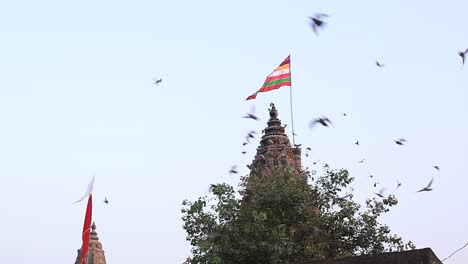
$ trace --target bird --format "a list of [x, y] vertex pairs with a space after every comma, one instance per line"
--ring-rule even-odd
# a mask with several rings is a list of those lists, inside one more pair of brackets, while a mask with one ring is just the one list
[[229, 170], [229, 174], [234, 174], [232, 173], [237, 174], [238, 173], [237, 168], [237, 166], [236, 165], [232, 166], [233, 167]]
[[249, 118], [254, 120], [258, 120], [260, 119], [256, 116], [255, 111], [255, 105], [252, 105], [252, 107], [251, 112], [246, 114], [243, 118]]
[[311, 147], [307, 147], [306, 149], [310, 151], [311, 149]]
[[380, 182], [375, 182], [373, 186], [376, 187], [379, 183]]
[[310, 122], [309, 126], [310, 128], [314, 127], [317, 123], [319, 123], [323, 126], [327, 127], [330, 125], [328, 124], [333, 125], [331, 121], [326, 117], [320, 117], [322, 118], [317, 118]]
[[250, 142], [251, 137], [253, 139], [256, 137], [253, 135], [257, 133], [255, 131], [251, 131], [247, 134], [246, 139], [246, 140], [249, 144]]
[[361, 159], [363, 160], [358, 161], [358, 163], [364, 163], [365, 159]]
[[160, 85], [158, 84], [162, 83], [162, 78], [159, 79], [155, 80], [154, 79], [154, 84], [156, 85]]
[[431, 187], [434, 178], [432, 178], [428, 185], [417, 192], [429, 191], [432, 191], [433, 189]]
[[307, 158], [309, 156], [307, 152], [306, 152], [305, 156], [306, 155]]
[[313, 162], [313, 165], [316, 165], [319, 161], [320, 163], [320, 160], [316, 160], [318, 161]]
[[297, 148], [301, 147], [302, 144], [294, 144], [295, 148]]
[[375, 62], [377, 67], [381, 68], [384, 67], [384, 64], [381, 64], [381, 63], [377, 61]]
[[314, 17], [309, 17], [311, 21], [310, 20], [311, 26], [313, 30], [316, 35], [318, 34], [318, 28], [321, 28], [325, 26], [326, 24], [322, 19], [322, 17], [328, 17], [328, 15], [320, 13], [317, 14], [316, 13]]
[[108, 197], [106, 197], [105, 196], [104, 203], [108, 204], [109, 202], [107, 198]]
[[343, 116], [347, 116], [347, 114], [345, 113], [343, 113]]
[[356, 140], [355, 145], [359, 145], [359, 141], [357, 141]]
[[372, 178], [375, 176], [373, 174], [369, 174], [369, 177]]
[[406, 145], [403, 143], [406, 143], [406, 140], [402, 138], [395, 140], [395, 143], [398, 145]]
[[401, 188], [402, 183], [401, 185], [401, 181], [400, 183], [397, 179], [396, 182], [397, 180], [397, 186], [395, 190], [397, 190], [400, 186]]
[[210, 184], [209, 188], [209, 192], [212, 192], [214, 188], [216, 188], [220, 185], [216, 184]]
[[376, 195], [382, 198], [384, 197], [383, 194], [383, 193], [385, 190], [385, 188], [383, 188], [377, 193], [375, 193]]
[[248, 144], [247, 142], [243, 142], [242, 145], [244, 146]]
[[246, 151], [242, 151], [242, 154], [246, 154], [247, 152]]
[[436, 170], [440, 170], [440, 167], [438, 166], [433, 166]]
[[466, 55], [468, 52], [468, 48], [464, 51], [459, 51], [458, 54], [462, 59], [462, 67], [463, 67], [465, 60]]

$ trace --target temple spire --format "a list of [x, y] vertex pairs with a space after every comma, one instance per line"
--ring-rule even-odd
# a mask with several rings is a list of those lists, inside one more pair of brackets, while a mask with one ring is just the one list
[[[106, 264], [106, 260], [105, 256], [104, 251], [102, 248], [102, 244], [99, 241], [99, 239], [96, 230], [96, 226], [94, 222], [93, 222], [91, 227], [90, 238], [88, 253], [85, 262], [85, 264]], [[75, 262], [75, 264], [80, 264], [81, 254], [81, 249], [79, 249], [77, 258]]]
[[258, 175], [263, 174], [269, 175], [272, 171], [281, 166], [287, 165], [295, 169], [296, 173], [300, 176], [301, 172], [301, 149], [298, 147], [292, 147], [288, 137], [285, 133], [285, 129], [282, 125], [281, 121], [278, 117], [278, 112], [274, 104], [271, 102], [269, 112], [270, 117], [267, 123], [267, 127], [263, 130], [263, 134], [260, 141], [260, 145], [257, 149], [257, 153], [250, 167], [251, 171], [251, 175], [254, 174]]

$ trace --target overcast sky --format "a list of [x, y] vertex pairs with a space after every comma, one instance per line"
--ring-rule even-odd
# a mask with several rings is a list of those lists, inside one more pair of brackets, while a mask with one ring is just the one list
[[[248, 173], [246, 166], [252, 161], [259, 139], [244, 148], [241, 144], [248, 130], [261, 130], [266, 126], [268, 104], [275, 101], [282, 122], [290, 124], [289, 87], [258, 95], [257, 100], [245, 102], [245, 98], [260, 88], [265, 78], [290, 53], [296, 142], [312, 148], [308, 158], [303, 157], [303, 165], [311, 167], [313, 161], [327, 162], [334, 169], [346, 168], [357, 180], [352, 184], [359, 202], [385, 186], [387, 194], [395, 192], [400, 204], [381, 219], [397, 234], [415, 243], [418, 248], [431, 247], [441, 260], [468, 242], [467, 211], [468, 103], [468, 68], [462, 69], [458, 51], [468, 48], [468, 2], [460, 0], [321, 1], [214, 1], [107, 1], [25, 1], [0, 2], [0, 161], [1, 192], [0, 209], [0, 258], [2, 263], [73, 263], [80, 245], [86, 203], [70, 204], [82, 195], [92, 175], [96, 174], [93, 217], [109, 263], [180, 263], [191, 253], [181, 221], [181, 201], [206, 195], [209, 184], [219, 182], [237, 183], [238, 177], [227, 174], [231, 165], [238, 165], [242, 174]], [[317, 12], [329, 13], [328, 25], [315, 36], [307, 18]], [[336, 127], [308, 129], [308, 122], [317, 116], [328, 116]], [[449, 259], [446, 263], [465, 263], [468, 258], [468, 248]], [[241, 118], [252, 106], [256, 106], [259, 122]], [[434, 192], [415, 193], [433, 178]], [[407, 146], [397, 146], [393, 141], [399, 138], [406, 138]], [[152, 83], [156, 78], [164, 78], [158, 87]], [[397, 179], [402, 182], [402, 187], [394, 192]], [[376, 190], [370, 172], [380, 184]], [[382, 68], [375, 67], [375, 60], [386, 65]], [[105, 196], [110, 200], [108, 205], [102, 203]]]

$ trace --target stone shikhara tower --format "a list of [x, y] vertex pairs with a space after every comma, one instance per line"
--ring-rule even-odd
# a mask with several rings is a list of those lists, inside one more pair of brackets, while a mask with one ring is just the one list
[[273, 102], [269, 111], [270, 118], [268, 121], [260, 142], [260, 146], [257, 148], [257, 152], [252, 163], [249, 167], [251, 171], [250, 174], [264, 177], [271, 174], [275, 169], [284, 166], [288, 166], [294, 169], [297, 175], [301, 175], [301, 149], [297, 146], [292, 147], [288, 137], [285, 133], [285, 128], [282, 126], [281, 121], [278, 117], [278, 113]]
[[[96, 226], [94, 222], [93, 221], [92, 227], [91, 225], [92, 230], [90, 233], [90, 239], [88, 253], [86, 257], [85, 264], [106, 264], [106, 258], [105, 260], [104, 250], [102, 249], [102, 245], [99, 241], [99, 239], [96, 232]], [[81, 249], [78, 250], [78, 255], [76, 259], [75, 264], [80, 264], [81, 256]]]

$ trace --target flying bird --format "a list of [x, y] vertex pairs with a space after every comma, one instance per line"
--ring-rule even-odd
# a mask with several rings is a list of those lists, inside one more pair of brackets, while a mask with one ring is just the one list
[[246, 154], [247, 152], [246, 151], [242, 151], [242, 154]]
[[301, 147], [302, 144], [294, 144], [295, 148], [297, 148]]
[[363, 159], [358, 162], [359, 163], [364, 163], [365, 159]]
[[328, 118], [324, 117], [320, 117], [322, 118], [317, 118], [314, 120], [310, 122], [309, 127], [312, 128], [318, 123], [322, 125], [323, 126], [327, 127], [330, 125], [328, 124], [333, 125], [331, 121]]
[[428, 185], [417, 192], [430, 191], [434, 190], [432, 189], [431, 186], [433, 182], [433, 178], [432, 178]]
[[381, 62], [376, 61], [376, 66], [380, 68], [384, 67], [384, 64], [379, 63]]
[[253, 135], [257, 133], [255, 131], [251, 131], [247, 134], [246, 139], [246, 140], [249, 144], [250, 142], [251, 137], [253, 139], [256, 137]]
[[380, 182], [375, 182], [373, 186], [376, 187], [379, 183]]
[[359, 141], [357, 141], [356, 140], [355, 145], [359, 145]]
[[311, 147], [307, 147], [306, 149], [310, 151], [311, 149]]
[[401, 182], [397, 181], [399, 180], [396, 180], [397, 184], [397, 186], [395, 190], [397, 190], [400, 186], [401, 188], [402, 183], [401, 185]]
[[107, 198], [105, 196], [104, 203], [108, 204], [109, 202]]
[[156, 85], [160, 85], [158, 84], [162, 83], [162, 78], [159, 79], [155, 80], [154, 79], [154, 84]]
[[258, 120], [260, 119], [256, 116], [255, 109], [255, 105], [252, 105], [251, 112], [246, 114], [243, 118], [249, 118], [254, 120]]
[[343, 113], [343, 116], [347, 116], [347, 114], [345, 113]]
[[233, 167], [229, 170], [229, 174], [237, 174], [238, 173], [237, 168], [237, 166], [236, 165], [232, 166]]
[[440, 170], [440, 167], [438, 166], [433, 166], [436, 170]]
[[406, 145], [403, 143], [406, 143], [406, 140], [402, 138], [401, 138], [397, 140], [395, 140], [395, 143], [398, 145]]
[[247, 142], [243, 142], [242, 145], [244, 146], [248, 144]]
[[376, 195], [382, 198], [384, 197], [383, 194], [383, 193], [385, 190], [385, 188], [383, 188], [377, 193], [375, 193]]
[[372, 178], [374, 177], [374, 175], [370, 174], [369, 173], [369, 177]]
[[468, 48], [463, 52], [464, 51], [459, 51], [458, 54], [462, 59], [462, 68], [465, 62], [465, 59], [466, 55], [468, 52]]
[[316, 13], [314, 17], [309, 17], [311, 21], [310, 20], [311, 26], [315, 34], [318, 35], [318, 30], [319, 28], [323, 28], [326, 24], [322, 19], [324, 17], [328, 17], [328, 15], [320, 13], [317, 14]]

